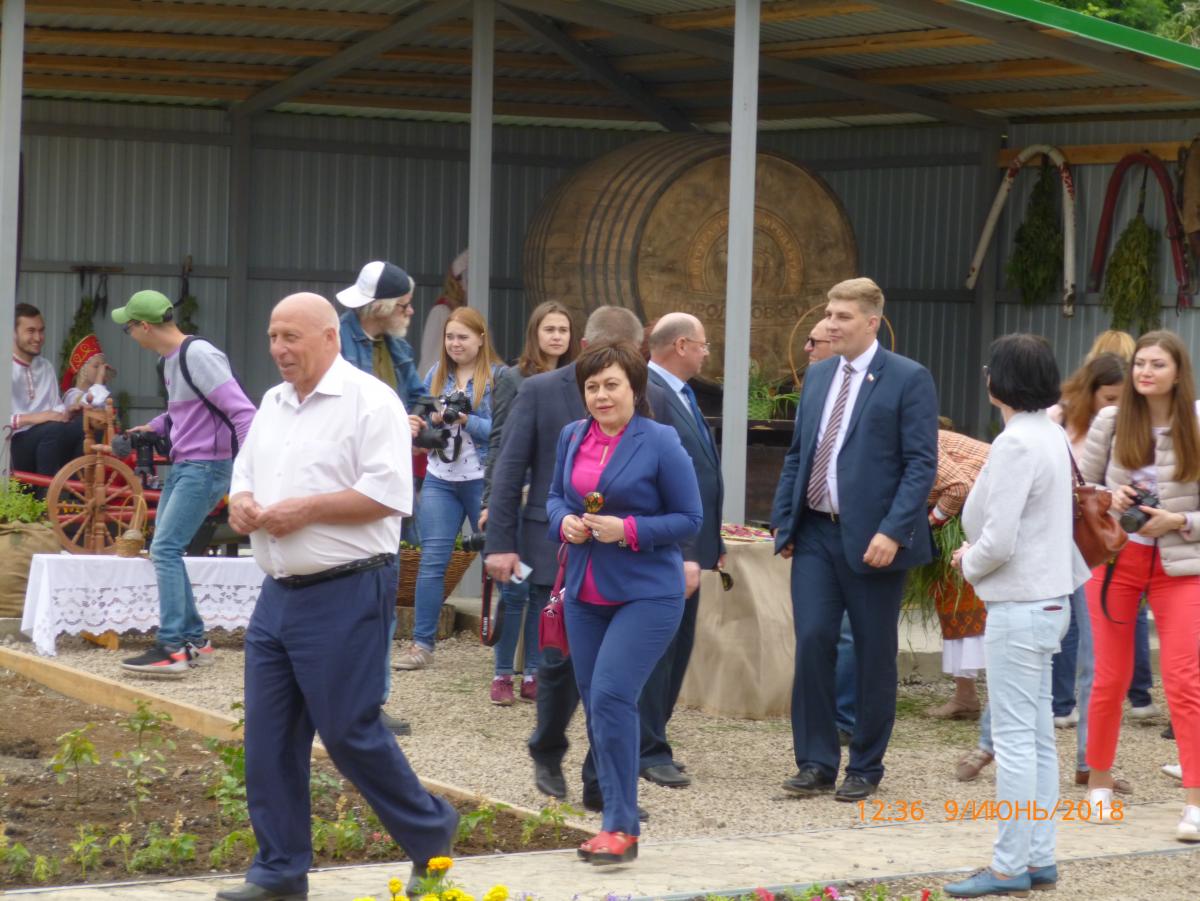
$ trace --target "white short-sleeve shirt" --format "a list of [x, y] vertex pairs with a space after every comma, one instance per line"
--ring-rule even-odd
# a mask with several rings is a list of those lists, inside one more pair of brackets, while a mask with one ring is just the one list
[[394, 389], [338, 357], [303, 403], [290, 383], [279, 384], [266, 393], [234, 466], [230, 496], [249, 491], [260, 506], [267, 507], [282, 500], [352, 489], [394, 510], [394, 514], [363, 524], [312, 523], [285, 537], [274, 538], [261, 528], [250, 536], [256, 561], [268, 575], [279, 577], [310, 574], [382, 553], [395, 553], [399, 546], [402, 517], [412, 511], [411, 437], [406, 412]]

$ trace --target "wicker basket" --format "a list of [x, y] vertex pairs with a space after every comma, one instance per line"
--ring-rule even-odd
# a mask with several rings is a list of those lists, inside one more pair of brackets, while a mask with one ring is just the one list
[[[449, 638], [454, 634], [457, 612], [453, 604], [444, 603], [440, 611], [436, 635], [436, 641], [442, 641]], [[397, 641], [406, 643], [412, 637], [415, 611], [413, 607], [399, 606], [397, 610], [397, 624], [395, 636]]]
[[[397, 597], [397, 606], [412, 607], [415, 599], [415, 589], [421, 556], [420, 549], [400, 549], [400, 573]], [[461, 580], [464, 573], [476, 556], [475, 552], [468, 552], [457, 549], [453, 551], [445, 573], [443, 589], [443, 601], [450, 596]]]
[[135, 498], [136, 503], [129, 527], [114, 541], [113, 549], [116, 556], [130, 558], [139, 556], [145, 545], [145, 532], [147, 517], [147, 505], [142, 495], [138, 494]]

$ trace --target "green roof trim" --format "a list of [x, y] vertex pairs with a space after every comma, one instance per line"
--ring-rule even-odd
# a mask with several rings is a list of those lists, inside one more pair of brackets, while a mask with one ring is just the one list
[[1200, 49], [1146, 32], [1037, 0], [955, 0], [959, 5], [980, 8], [1002, 15], [1020, 18], [1129, 52], [1147, 56], [1200, 71]]

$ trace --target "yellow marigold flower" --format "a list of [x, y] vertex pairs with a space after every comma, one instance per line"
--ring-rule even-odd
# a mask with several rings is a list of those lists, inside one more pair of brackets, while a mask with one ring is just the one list
[[485, 893], [482, 901], [508, 901], [509, 897], [509, 893], [506, 886], [498, 884], [494, 886]]
[[429, 859], [426, 865], [427, 869], [432, 872], [442, 872], [447, 871], [453, 867], [453, 860], [448, 857], [442, 856]]
[[373, 896], [365, 896], [354, 899], [354, 901], [377, 901]]
[[439, 896], [435, 893], [427, 893], [420, 897], [419, 901], [440, 901]]
[[388, 890], [393, 896], [401, 894], [404, 884], [399, 878], [392, 877], [388, 882]]

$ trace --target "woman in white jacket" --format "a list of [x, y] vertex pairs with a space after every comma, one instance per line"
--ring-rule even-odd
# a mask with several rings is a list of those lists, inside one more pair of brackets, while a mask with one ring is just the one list
[[1072, 473], [1065, 433], [1046, 413], [1059, 396], [1060, 376], [1050, 345], [1037, 335], [1013, 334], [995, 340], [985, 372], [991, 403], [1002, 412], [1005, 428], [992, 444], [988, 460], [966, 501], [961, 519], [968, 539], [952, 560], [987, 606], [985, 645], [987, 680], [997, 767], [998, 834], [990, 867], [944, 888], [951, 897], [1015, 894], [1056, 886], [1055, 823], [1059, 778], [1051, 705], [1051, 661], [1069, 624], [1069, 596], [1089, 575], [1073, 542]]

